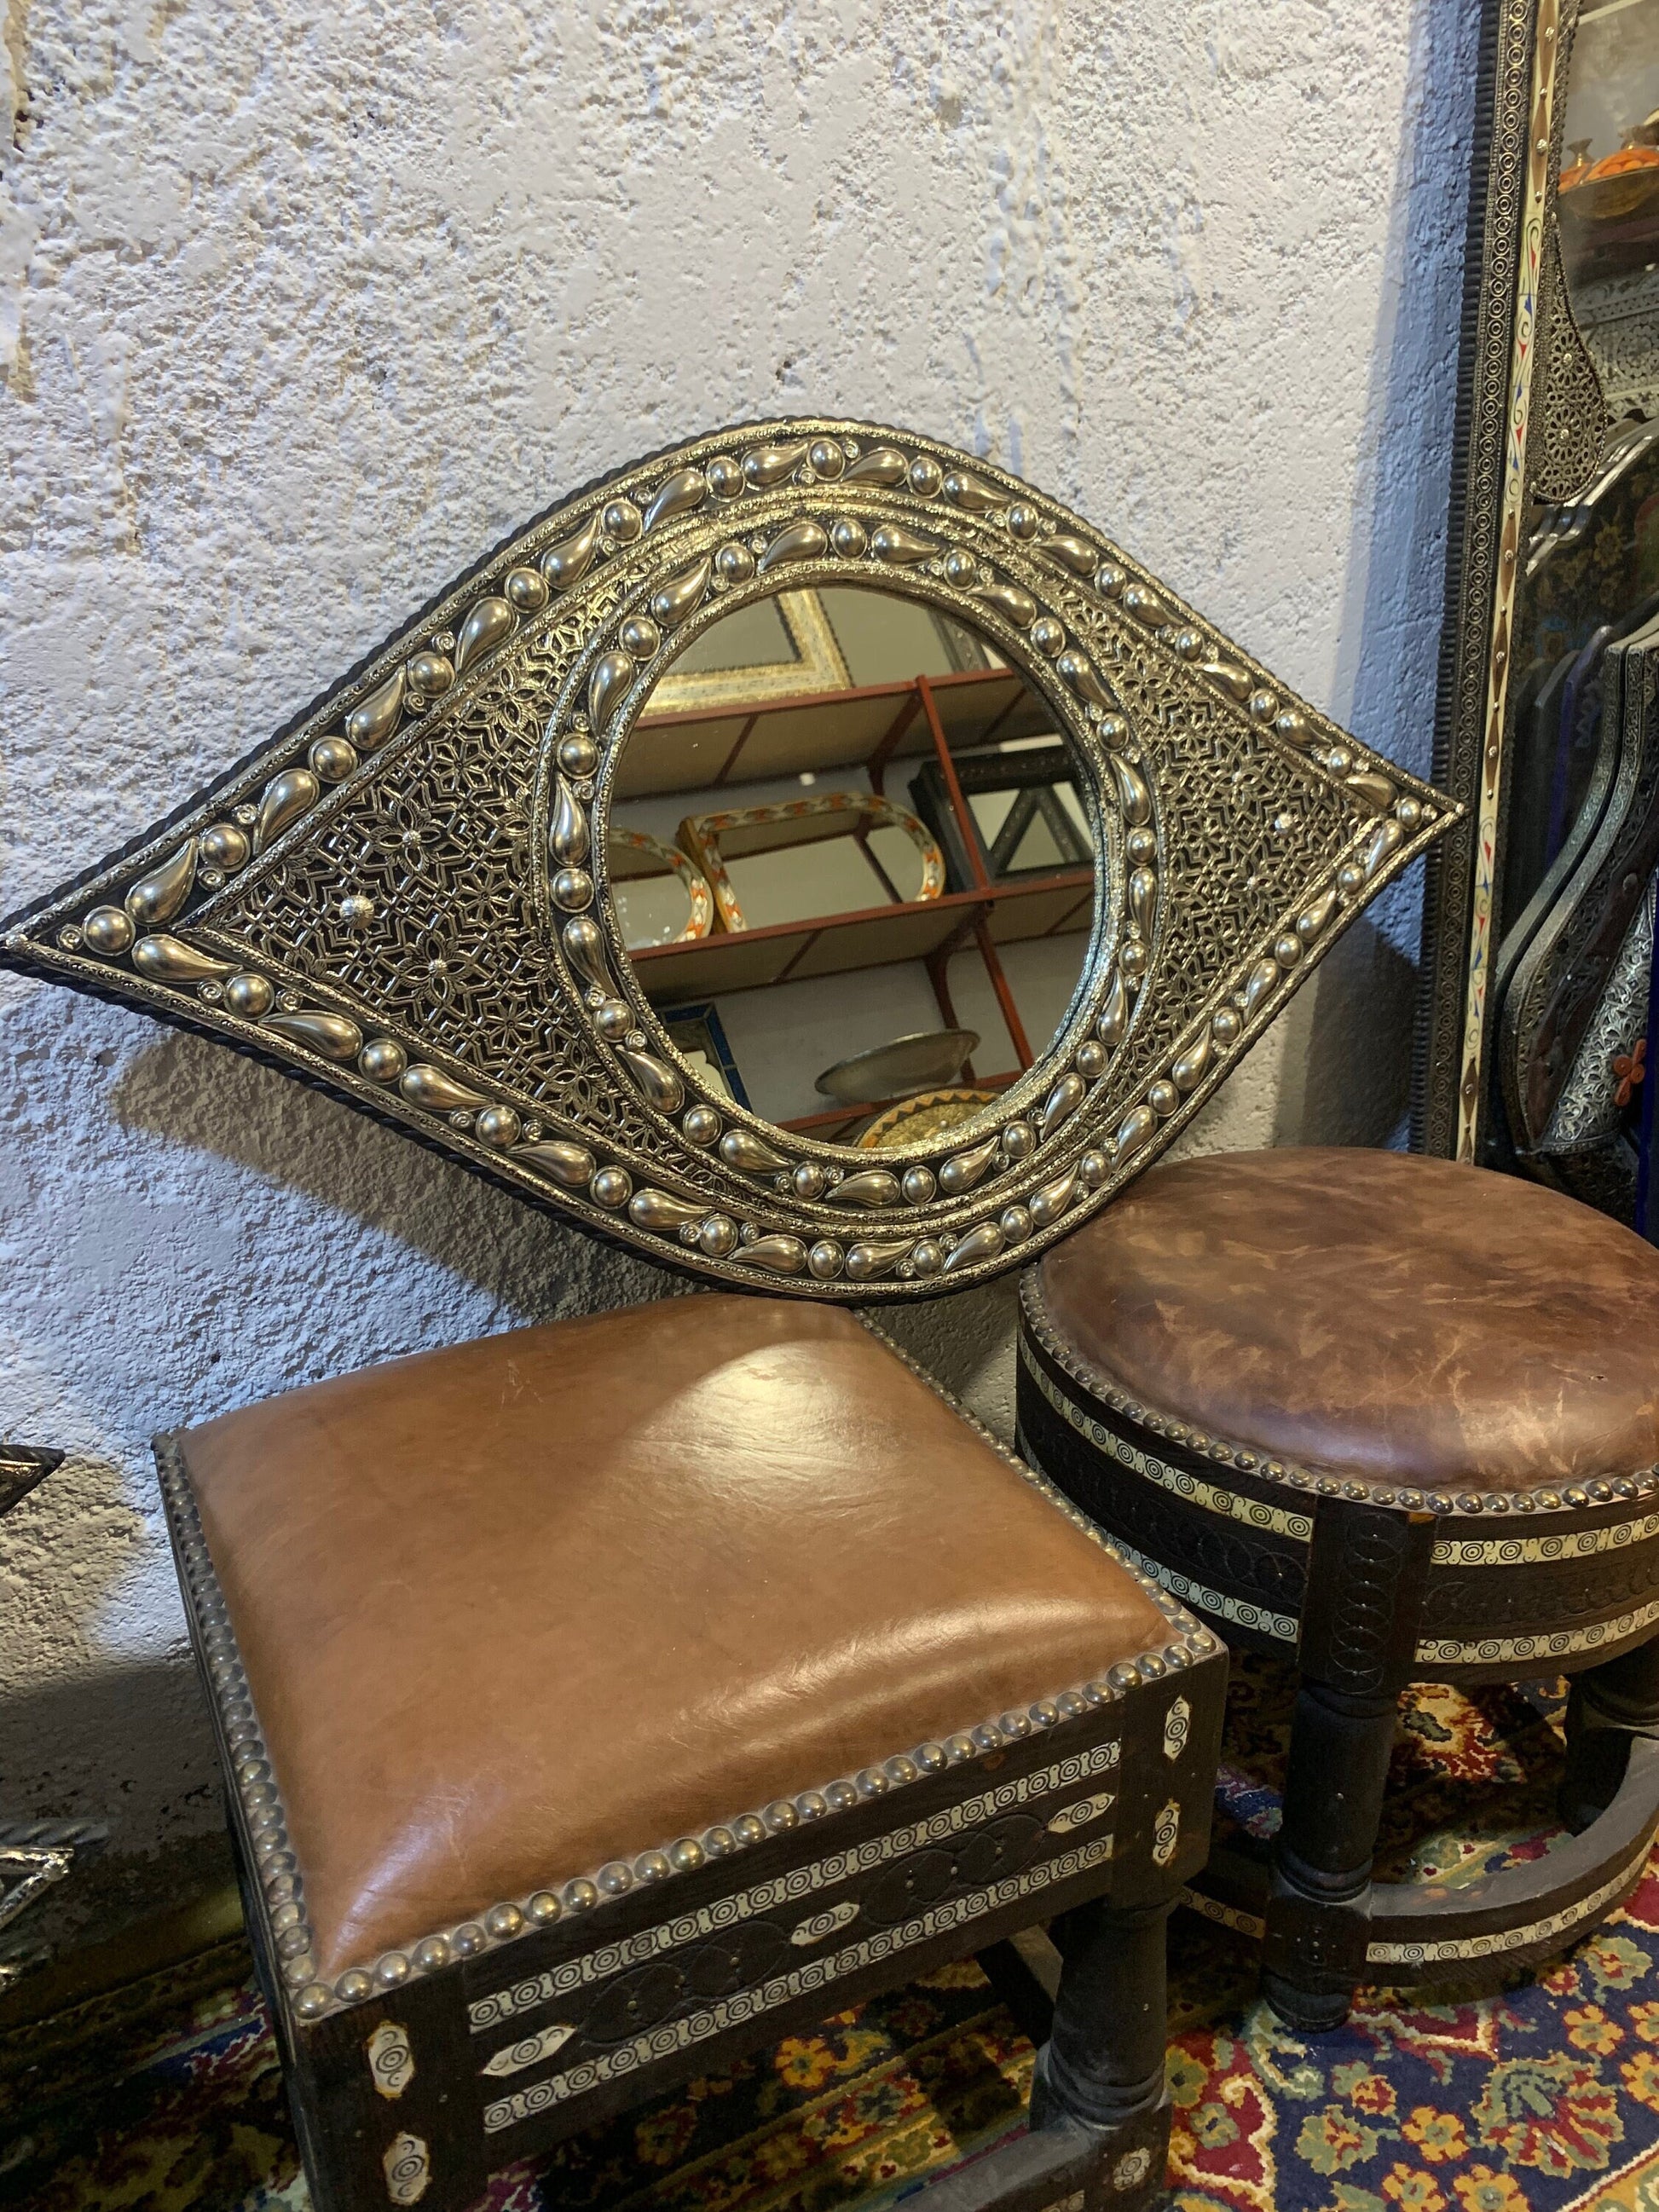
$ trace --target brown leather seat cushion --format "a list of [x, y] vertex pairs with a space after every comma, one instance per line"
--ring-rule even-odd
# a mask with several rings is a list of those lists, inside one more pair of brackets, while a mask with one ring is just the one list
[[486, 1340], [388, 1364], [257, 1405], [191, 1431], [181, 1443], [286, 1809], [325, 1979], [440, 1927], [829, 1780], [1085, 1681], [1169, 1638], [1168, 1622], [1134, 1580], [847, 1314], [797, 1303], [701, 1295]]
[[1347, 1149], [1284, 1149], [1200, 1158], [1157, 1169], [1040, 1263], [1037, 1288], [1051, 1323], [1073, 1351], [1108, 1382], [1172, 1419], [1324, 1474], [1427, 1489], [1500, 1490], [1632, 1472], [1659, 1459], [1659, 1253], [1615, 1222], [1559, 1194], [1513, 1177], [1417, 1156]]

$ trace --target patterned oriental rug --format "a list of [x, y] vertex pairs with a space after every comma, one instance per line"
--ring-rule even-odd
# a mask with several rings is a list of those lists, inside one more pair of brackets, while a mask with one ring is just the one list
[[[1659, 1854], [1630, 1905], [1602, 1930], [1540, 1973], [1495, 1990], [1366, 1991], [1345, 2031], [1304, 2042], [1277, 2024], [1255, 1996], [1254, 1960], [1237, 1938], [1186, 1911], [1173, 1922], [1175, 2168], [1179, 2212], [1659, 2212]], [[1034, 2054], [969, 1962], [873, 2002], [495, 2178], [489, 2212], [881, 2212], [1020, 2125]], [[307, 2206], [269, 2027], [240, 1946], [226, 1946], [221, 1973], [163, 1990], [143, 2043], [100, 2037], [90, 2015], [76, 2037], [0, 2052], [0, 2204], [46, 2212], [305, 2212]], [[1561, 1749], [1553, 1695], [1423, 1688], [1407, 1698], [1395, 1760], [1382, 1872], [1458, 1881], [1542, 1854], [1555, 1838], [1549, 1807]], [[1281, 1668], [1247, 1661], [1235, 1666], [1221, 1820], [1271, 1833], [1293, 1686]]]

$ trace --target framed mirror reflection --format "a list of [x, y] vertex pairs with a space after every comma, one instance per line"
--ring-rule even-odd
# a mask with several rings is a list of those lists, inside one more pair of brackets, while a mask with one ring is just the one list
[[[607, 836], [613, 879], [631, 853], [672, 849], [704, 884], [712, 927], [695, 936], [627, 932], [634, 975], [671, 1036], [678, 1010], [698, 1001], [715, 1007], [749, 1105], [770, 1123], [831, 1143], [883, 1144], [933, 1131], [969, 1121], [1030, 1068], [1064, 1022], [1081, 978], [1096, 901], [1095, 839], [1054, 711], [981, 631], [915, 597], [860, 587], [780, 592], [743, 606], [704, 629], [685, 653], [703, 689], [688, 706], [677, 658], [643, 703], [615, 774]], [[786, 599], [805, 633], [828, 642], [814, 680], [790, 691], [752, 683], [744, 657], [758, 636], [780, 635]], [[635, 878], [616, 884], [619, 913]]]

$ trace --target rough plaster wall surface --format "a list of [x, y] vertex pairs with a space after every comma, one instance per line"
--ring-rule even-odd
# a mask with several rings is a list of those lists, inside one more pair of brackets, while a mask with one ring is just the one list
[[[1337, 717], [1419, 769], [1427, 757], [1475, 9], [1462, 0], [1083, 0], [942, 8], [936, 0], [750, 0], [377, 7], [364, 0], [72, 0], [53, 10], [9, 0], [3, 48], [15, 114], [0, 204], [1, 908], [16, 904], [137, 831], [275, 726], [480, 550], [576, 481], [708, 425], [808, 406], [914, 423], [996, 459], [1071, 499]], [[110, 1815], [118, 1852], [140, 1853], [212, 1827], [216, 1793], [145, 1447], [149, 1432], [391, 1353], [672, 1287], [274, 1075], [124, 1013], [10, 978], [0, 986], [1, 1425], [76, 1455], [0, 1532], [0, 1799], [7, 1811]], [[1234, 1080], [1197, 1142], [1261, 1144], [1311, 1131], [1386, 1141], [1401, 1115], [1413, 913], [1401, 891]], [[903, 1317], [906, 1339], [1006, 1424], [1006, 1291]]]

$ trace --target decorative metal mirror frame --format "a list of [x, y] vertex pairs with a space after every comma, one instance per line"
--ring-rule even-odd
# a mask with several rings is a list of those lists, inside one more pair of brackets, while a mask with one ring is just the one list
[[1528, 494], [1565, 500], [1593, 474], [1608, 422], [1599, 380], [1572, 319], [1561, 266], [1554, 206], [1577, 0], [1486, 0], [1477, 88], [1446, 590], [1433, 767], [1434, 781], [1464, 805], [1468, 818], [1428, 856], [1413, 1104], [1413, 1140], [1418, 1148], [1459, 1159], [1477, 1159], [1497, 1017], [1492, 997], [1499, 830], [1508, 768], [1505, 738], [1511, 635], [1522, 564], [1521, 528]]
[[[590, 487], [500, 548], [276, 739], [114, 861], [4, 927], [0, 962], [145, 1009], [260, 1055], [647, 1255], [739, 1285], [862, 1300], [957, 1287], [1028, 1255], [1101, 1203], [1185, 1125], [1358, 909], [1447, 827], [1442, 795], [1372, 756], [1204, 623], [1086, 522], [1011, 476], [924, 437], [856, 423], [808, 418], [702, 437]], [[778, 586], [866, 585], [913, 595], [979, 629], [1044, 698], [1077, 752], [1079, 787], [1098, 830], [1096, 912], [1082, 980], [1054, 1043], [969, 1130], [944, 1133], [877, 1168], [858, 1152], [787, 1133], [700, 1085], [635, 982], [606, 890], [606, 824], [618, 757], [659, 675], [709, 623]], [[548, 1007], [536, 1091], [490, 1071], [481, 1029], [444, 1052], [338, 978], [375, 922], [374, 901], [317, 868], [343, 848], [371, 782], [398, 758], [442, 761], [443, 805], [479, 843], [453, 864], [471, 872], [468, 915], [512, 940], [517, 974], [545, 975]], [[489, 778], [511, 743], [525, 755], [532, 716], [542, 732], [525, 819]], [[434, 811], [433, 839], [459, 834]]]

